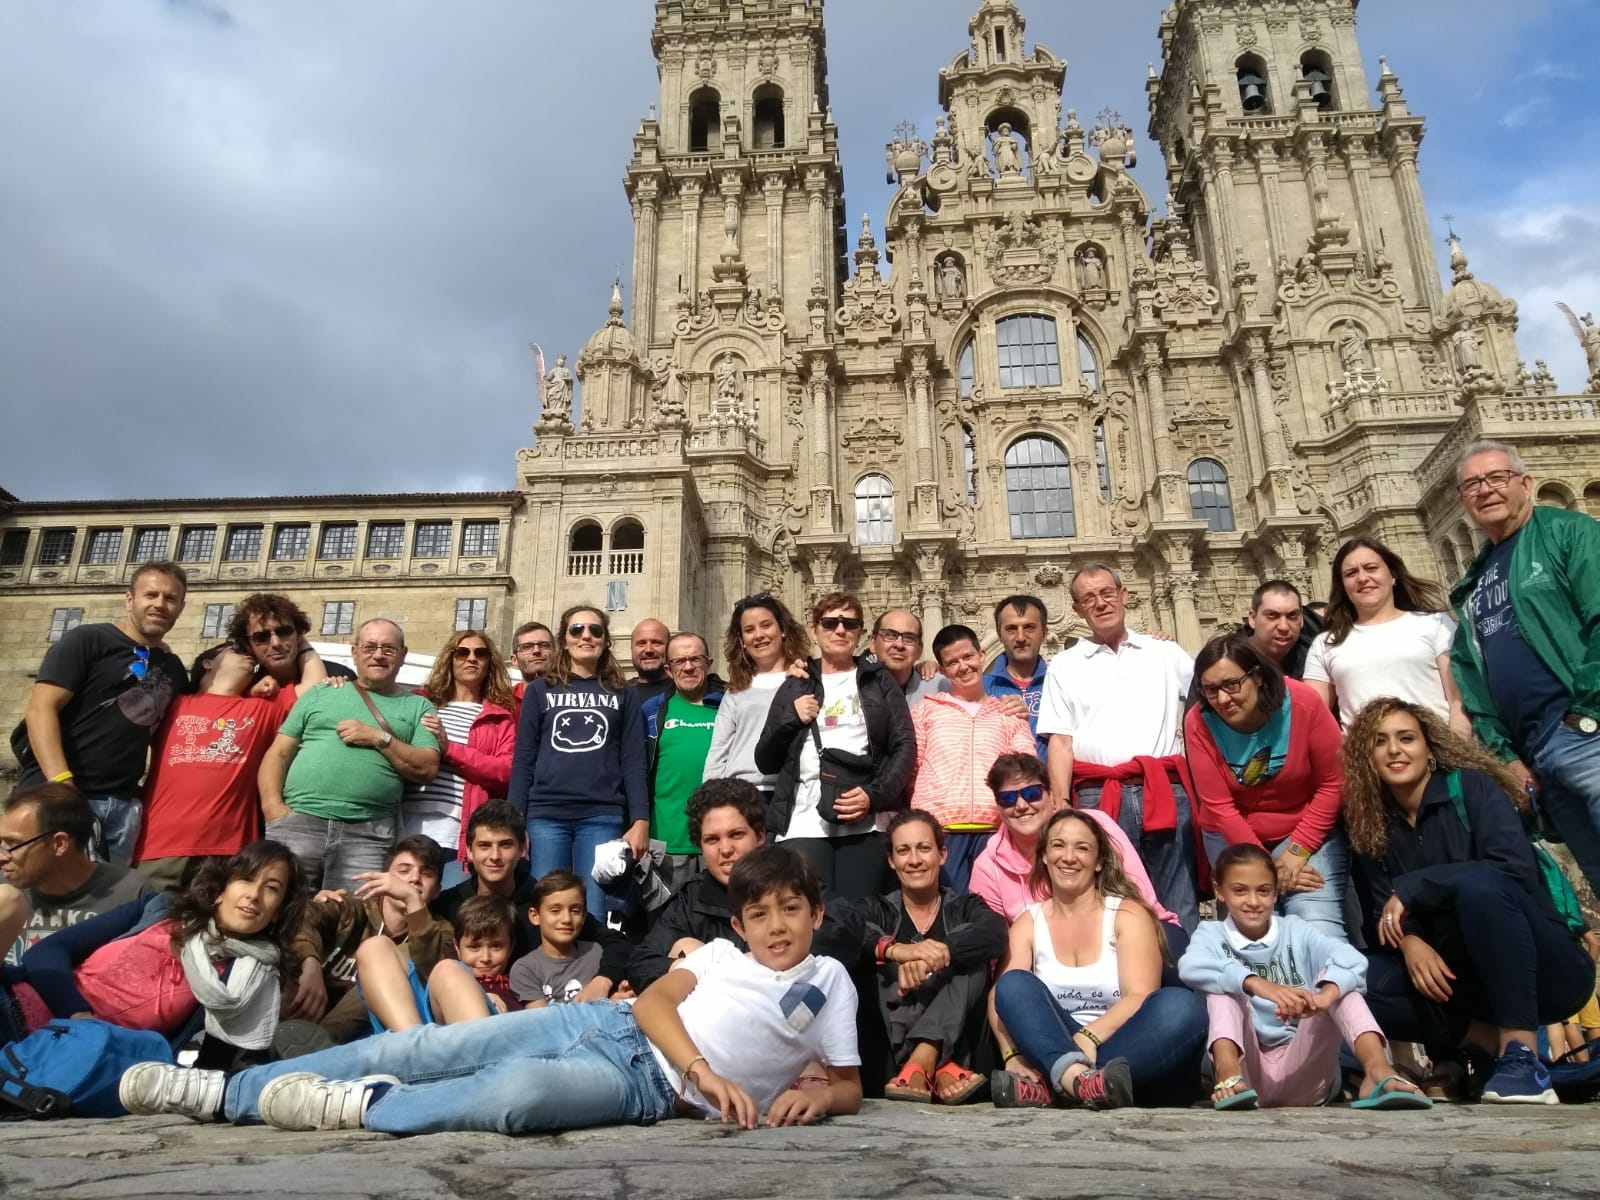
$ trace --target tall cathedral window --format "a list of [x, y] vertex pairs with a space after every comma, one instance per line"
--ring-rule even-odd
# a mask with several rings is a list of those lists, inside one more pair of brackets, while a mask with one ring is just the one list
[[1109, 503], [1112, 497], [1111, 477], [1109, 467], [1108, 445], [1105, 419], [1101, 417], [1094, 422], [1094, 445], [1099, 487], [1102, 500]]
[[1332, 84], [1331, 63], [1326, 54], [1320, 51], [1312, 50], [1303, 55], [1300, 63], [1301, 77], [1309, 83], [1311, 97], [1320, 111], [1329, 111], [1336, 105]]
[[1086, 335], [1081, 332], [1077, 335], [1078, 361], [1080, 375], [1088, 392], [1095, 393], [1100, 391], [1100, 373], [1097, 357], [1092, 344]]
[[1060, 358], [1056, 322], [1052, 317], [1040, 314], [1026, 314], [1004, 318], [996, 322], [996, 333], [1000, 386], [1005, 389], [1040, 386], [1055, 387], [1061, 384]]
[[1267, 67], [1258, 56], [1248, 55], [1237, 61], [1236, 78], [1242, 108], [1246, 115], [1265, 115], [1271, 113], [1272, 109], [1268, 87]]
[[870, 474], [863, 477], [855, 487], [856, 541], [858, 545], [889, 545], [894, 543], [894, 491], [890, 480], [882, 474]]
[[711, 151], [713, 140], [718, 138], [721, 123], [720, 96], [714, 89], [708, 87], [696, 90], [689, 98], [689, 153], [705, 153]]
[[1212, 532], [1227, 532], [1235, 530], [1235, 524], [1227, 473], [1224, 467], [1214, 459], [1204, 458], [1193, 461], [1187, 473], [1192, 518], [1206, 521]]
[[756, 89], [752, 98], [753, 147], [757, 151], [784, 149], [785, 141], [783, 95], [781, 89], [773, 84], [764, 84]]
[[572, 576], [599, 576], [602, 572], [603, 546], [603, 532], [599, 524], [593, 521], [583, 521], [570, 532], [567, 566], [567, 575]]
[[971, 396], [974, 383], [974, 340], [969, 337], [962, 347], [958, 356], [957, 371], [959, 395], [963, 400]]
[[1011, 445], [1005, 456], [1006, 485], [1011, 537], [1017, 539], [1069, 537], [1076, 535], [1071, 474], [1068, 457], [1062, 446], [1051, 438], [1035, 435], [1022, 438]]

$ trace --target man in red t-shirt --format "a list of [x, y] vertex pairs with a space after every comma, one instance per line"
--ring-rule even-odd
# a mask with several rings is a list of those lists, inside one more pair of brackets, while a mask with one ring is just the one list
[[174, 891], [183, 888], [204, 856], [232, 854], [261, 835], [261, 814], [256, 780], [261, 761], [302, 689], [326, 679], [326, 668], [303, 638], [310, 624], [287, 597], [258, 594], [242, 603], [229, 632], [233, 643], [209, 660], [206, 689], [175, 701], [155, 745], [144, 789], [144, 825], [133, 861], [155, 886]]

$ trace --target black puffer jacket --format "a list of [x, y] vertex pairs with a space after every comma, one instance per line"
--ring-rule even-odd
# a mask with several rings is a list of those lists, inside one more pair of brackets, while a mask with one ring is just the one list
[[[874, 777], [865, 787], [873, 814], [906, 809], [916, 761], [915, 737], [904, 693], [894, 678], [874, 660], [856, 659], [857, 685], [868, 731], [869, 753], [874, 765]], [[755, 750], [755, 762], [760, 771], [777, 774], [774, 792], [768, 804], [767, 831], [769, 838], [787, 832], [795, 805], [801, 753], [810, 734], [809, 725], [800, 721], [794, 707], [796, 699], [808, 693], [823, 701], [820, 659], [809, 659], [807, 678], [786, 678], [774, 694], [766, 724]]]

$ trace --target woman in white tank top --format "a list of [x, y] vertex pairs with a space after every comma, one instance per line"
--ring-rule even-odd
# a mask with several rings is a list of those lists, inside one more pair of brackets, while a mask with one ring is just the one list
[[1160, 986], [1165, 948], [1158, 921], [1123, 873], [1117, 851], [1097, 824], [1069, 809], [1054, 815], [1040, 836], [1034, 872], [1035, 893], [1048, 888], [1047, 898], [1030, 906], [1012, 925], [1008, 953], [993, 993], [991, 1019], [1005, 1065], [991, 1077], [992, 1094], [997, 1107], [1046, 1107], [1058, 1099], [1099, 1110], [1133, 1104], [1187, 1104], [1196, 1094], [1207, 1025], [1204, 999], [1185, 988]]

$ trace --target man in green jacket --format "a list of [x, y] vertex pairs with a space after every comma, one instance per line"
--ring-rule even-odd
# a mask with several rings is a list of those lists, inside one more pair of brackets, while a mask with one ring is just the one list
[[1600, 524], [1586, 514], [1534, 505], [1532, 479], [1516, 450], [1502, 443], [1482, 439], [1468, 446], [1456, 470], [1464, 509], [1489, 539], [1450, 596], [1459, 625], [1451, 652], [1451, 667], [1476, 733], [1488, 749], [1512, 768], [1546, 808], [1590, 883], [1600, 889]]

